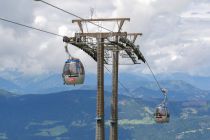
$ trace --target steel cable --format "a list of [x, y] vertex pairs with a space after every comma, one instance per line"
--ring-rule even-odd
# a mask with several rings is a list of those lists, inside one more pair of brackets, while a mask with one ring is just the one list
[[0, 17], [0, 20], [14, 24], [24, 27], [35, 30], [49, 34], [61, 37], [65, 37], [64, 36], [51, 32], [37, 28], [30, 26], [20, 23], [10, 20], [3, 18]]

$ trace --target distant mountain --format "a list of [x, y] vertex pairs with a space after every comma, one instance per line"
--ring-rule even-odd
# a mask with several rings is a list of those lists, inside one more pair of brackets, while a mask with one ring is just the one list
[[[42, 94], [47, 93], [58, 92], [66, 90], [70, 91], [71, 90], [96, 90], [97, 86], [93, 84], [91, 86], [87, 83], [83, 85], [79, 85], [73, 86], [63, 85], [63, 83], [62, 78], [58, 75], [53, 75], [48, 77], [34, 81], [29, 82], [31, 81], [26, 82], [29, 84], [20, 87], [13, 83], [8, 81], [9, 82], [2, 82], [5, 84], [0, 84], [2, 88], [3, 89], [11, 91], [9, 92], [14, 92], [24, 94]], [[197, 88], [192, 85], [180, 80], [171, 80], [167, 81], [160, 81], [161, 86], [167, 88], [169, 91], [168, 95], [170, 101], [171, 100], [183, 101], [188, 100], [203, 100], [201, 99], [209, 100], [210, 98], [210, 91], [202, 90], [198, 88]], [[162, 94], [159, 90], [158, 86], [155, 82], [147, 81], [139, 81], [135, 86], [128, 82], [129, 83], [124, 82], [122, 87], [119, 83], [119, 94], [120, 94], [136, 98], [152, 99], [163, 98]], [[113, 91], [112, 90], [112, 86], [110, 85], [105, 85], [105, 90], [109, 92]]]
[[0, 77], [0, 89], [3, 89], [15, 92], [19, 90], [21, 88], [18, 86], [13, 82]]
[[[40, 93], [46, 93], [57, 92], [65, 90], [80, 89], [89, 89], [94, 90], [96, 89], [97, 81], [97, 75], [95, 74], [86, 74], [85, 81], [84, 85], [78, 86], [72, 87], [74, 86], [67, 86], [63, 85], [63, 80], [61, 76], [61, 73], [55, 74], [48, 74], [29, 76], [30, 75], [25, 75], [19, 72], [13, 71], [7, 71], [5, 72], [1, 72], [0, 75], [3, 79], [7, 81], [8, 82], [1, 82], [3, 83], [2, 85], [0, 81], [0, 87], [7, 90], [11, 91], [11, 89], [15, 89], [17, 93], [31, 93], [35, 94]], [[142, 81], [146, 81], [148, 80], [147, 76], [143, 75], [139, 75], [137, 76], [133, 74], [120, 73], [120, 82], [127, 86], [126, 87], [126, 88], [131, 89], [136, 88], [138, 87], [137, 82], [139, 83]], [[112, 78], [110, 73], [105, 73], [104, 82], [107, 87], [110, 87], [112, 84]], [[7, 86], [9, 86], [12, 88], [7, 88]], [[123, 88], [120, 86], [119, 84], [119, 88]]]
[[168, 74], [164, 73], [166, 74], [161, 74], [157, 75], [158, 79], [162, 81], [163, 80], [181, 80], [191, 84], [192, 85], [198, 88], [205, 90], [210, 90], [210, 77], [208, 76], [201, 76], [191, 75], [184, 73], [178, 73]]
[[35, 94], [46, 93], [57, 92], [67, 90], [74, 89], [74, 86], [66, 86], [63, 84], [63, 80], [61, 76], [62, 75], [54, 74], [53, 75], [49, 75], [44, 77], [34, 78], [37, 80], [35, 80], [32, 78], [30, 83], [30, 79], [29, 82], [28, 81], [27, 85], [25, 85], [23, 89], [24, 93], [37, 93]]
[[[76, 90], [74, 91], [68, 91], [51, 94], [33, 95], [19, 95], [14, 96], [4, 91], [0, 91], [0, 135], [0, 139], [11, 140], [87, 140], [91, 140], [95, 139], [96, 95], [96, 91], [92, 90]], [[153, 113], [156, 105], [160, 103], [160, 100], [156, 99], [152, 101], [139, 98], [134, 98], [120, 95], [119, 98], [119, 139], [128, 140], [150, 139], [161, 140], [165, 139], [170, 140], [178, 139], [189, 140], [195, 140], [200, 139], [205, 140], [209, 139], [210, 133], [209, 134], [210, 126], [210, 101], [189, 101], [185, 102], [181, 101], [174, 101], [170, 100], [169, 104], [169, 108], [171, 115], [171, 119], [169, 124], [155, 124], [153, 117]], [[109, 134], [110, 103], [110, 93], [105, 91], [105, 108], [106, 130], [106, 140], [108, 140]]]
[[5, 97], [11, 97], [11, 96], [15, 95], [15, 94], [2, 89], [0, 89], [0, 96]]
[[60, 74], [53, 74], [51, 75], [30, 76], [18, 75], [15, 77], [16, 76], [8, 77], [7, 75], [4, 77], [9, 79], [7, 80], [1, 80], [4, 78], [0, 78], [0, 83], [0, 88], [10, 91], [13, 91], [17, 93], [24, 94], [36, 94], [49, 93], [62, 91], [67, 90], [78, 89], [82, 87], [80, 86], [67, 86], [63, 84], [63, 82], [62, 78]]
[[[96, 90], [97, 82], [97, 78], [96, 74], [86, 74], [85, 81], [84, 85], [70, 86], [63, 85], [63, 80], [60, 74], [49, 74], [34, 76], [29, 76], [16, 72], [9, 72], [5, 73], [1, 73], [0, 76], [0, 88], [10, 91], [14, 91], [20, 93], [31, 93], [36, 94], [56, 92], [67, 90], [83, 89], [92, 90]], [[186, 92], [188, 87], [190, 93], [191, 88], [197, 88], [192, 90], [198, 92], [205, 92], [204, 95], [208, 91], [204, 91], [210, 87], [210, 78], [206, 77], [192, 76], [186, 74], [178, 73], [172, 74], [161, 74], [157, 75], [158, 80], [161, 82], [161, 86], [168, 88], [172, 89], [173, 92], [177, 90], [184, 92], [184, 87]], [[119, 87], [120, 93], [127, 95], [129, 94], [133, 95], [142, 96], [136, 94], [138, 90], [150, 90], [149, 93], [155, 92], [158, 88], [152, 76], [143, 74], [135, 75], [137, 74], [119, 73]], [[107, 91], [111, 91], [112, 79], [111, 75], [109, 73], [105, 73], [105, 84]], [[179, 83], [184, 85], [179, 86], [178, 83], [172, 83], [178, 81]], [[136, 92], [133, 93], [134, 89]], [[179, 82], [182, 81], [183, 83]]]
[[[210, 100], [210, 92], [208, 91], [202, 90], [198, 88], [197, 88], [192, 85], [180, 80], [172, 80], [168, 81], [161, 81], [160, 84], [161, 84], [163, 88], [167, 88], [169, 92], [168, 93], [169, 100], [175, 100], [179, 101], [179, 100], [183, 101], [192, 100]], [[133, 97], [140, 97], [145, 99], [162, 98], [163, 98], [163, 96], [158, 87], [156, 83], [152, 82], [147, 83], [143, 84], [139, 87], [127, 94], [127, 95], [131, 95]]]

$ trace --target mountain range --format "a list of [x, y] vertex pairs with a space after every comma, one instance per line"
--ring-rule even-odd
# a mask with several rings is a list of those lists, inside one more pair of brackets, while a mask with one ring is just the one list
[[[4, 89], [8, 91], [25, 94], [34, 93], [36, 94], [45, 93], [57, 92], [66, 90], [81, 89], [87, 89], [96, 90], [97, 76], [94, 74], [86, 74], [85, 82], [84, 85], [78, 86], [65, 86], [62, 79], [61, 74], [48, 74], [32, 76], [28, 76], [21, 73], [10, 71], [6, 72], [1, 72], [0, 75], [0, 89]], [[161, 82], [161, 86], [167, 88], [178, 84], [180, 83], [174, 83], [176, 82], [185, 83], [194, 87], [201, 90], [206, 91], [210, 90], [210, 78], [208, 77], [196, 76], [192, 76], [187, 74], [179, 73], [176, 73], [172, 74], [165, 74], [157, 75], [158, 80]], [[158, 88], [152, 76], [150, 75], [140, 74], [138, 75], [134, 74], [120, 73], [119, 76], [119, 90], [124, 90], [125, 92], [132, 91], [140, 87], [145, 87], [147, 89], [148, 85], [152, 85], [152, 90], [158, 90]], [[109, 91], [110, 89], [111, 91], [111, 76], [109, 73], [105, 73], [105, 85]]]
[[[86, 75], [85, 85], [76, 86], [67, 86], [63, 85], [62, 77], [58, 74], [52, 74], [36, 76], [24, 76], [19, 73], [15, 73], [1, 73], [0, 77], [0, 139], [5, 140], [82, 140], [89, 140], [95, 139], [96, 97], [96, 75], [92, 74]], [[199, 139], [206, 140], [210, 137], [210, 107], [210, 92], [208, 89], [208, 79], [205, 77], [197, 77], [179, 74], [164, 76], [157, 75], [161, 85], [169, 90], [168, 97], [168, 106], [171, 116], [169, 124], [155, 124], [153, 114], [157, 105], [163, 100], [163, 96], [154, 80], [150, 76], [146, 75], [120, 74], [119, 97], [119, 139], [128, 140], [173, 140], [177, 139], [190, 140], [195, 140]], [[105, 102], [106, 140], [109, 138], [110, 101], [111, 91], [111, 76], [105, 73]], [[192, 82], [197, 80], [198, 85]]]
[[[95, 139], [96, 97], [96, 91], [92, 90], [77, 90], [46, 94], [20, 95], [14, 94], [1, 90], [0, 93], [0, 109], [1, 113], [0, 118], [0, 139], [7, 140], [76, 140], [90, 140]], [[189, 140], [198, 140], [196, 139], [208, 140], [210, 133], [210, 116], [209, 118], [210, 110], [210, 102], [205, 100], [189, 101], [176, 101], [170, 100], [168, 104], [171, 116], [169, 124], [155, 124], [153, 116], [155, 108], [161, 101], [160, 99], [148, 100], [140, 98], [129, 97], [124, 95], [119, 95], [119, 139], [128, 140], [148, 140], [152, 139], [161, 140], [165, 139], [170, 140], [178, 139]], [[106, 140], [108, 140], [109, 134], [110, 104], [110, 92], [105, 92], [105, 104], [106, 136]]]

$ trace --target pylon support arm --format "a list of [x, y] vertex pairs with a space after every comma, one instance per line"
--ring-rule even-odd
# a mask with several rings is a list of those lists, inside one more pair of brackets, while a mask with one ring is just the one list
[[[79, 27], [81, 32], [83, 33], [83, 29], [82, 24], [83, 22], [87, 23], [88, 22], [93, 24], [97, 26], [101, 26], [93, 22], [99, 21], [104, 22], [117, 22], [119, 21], [120, 23], [118, 28], [118, 32], [120, 32], [125, 21], [130, 21], [130, 18], [98, 18], [96, 19], [78, 19], [72, 20], [72, 23], [78, 23]], [[105, 29], [112, 32], [112, 31], [106, 28], [102, 28]]]
[[126, 34], [129, 36], [133, 36], [132, 42], [135, 43], [136, 40], [138, 36], [142, 36], [144, 34], [140, 33], [130, 33]]
[[[63, 42], [68, 43], [72, 45], [77, 47], [78, 48], [82, 50], [86, 53], [97, 62], [97, 54], [96, 50], [95, 50], [87, 45], [88, 44], [82, 43], [76, 43], [75, 39], [76, 41], [76, 38], [74, 37], [66, 37], [66, 35], [63, 39]], [[104, 63], [107, 64], [109, 63], [104, 59]]]
[[[131, 47], [133, 51], [136, 55], [138, 58], [139, 59], [143, 61], [145, 64], [146, 61], [144, 57], [138, 47], [139, 46], [136, 46], [133, 42], [126, 38], [125, 37], [121, 37], [120, 40], [120, 42], [127, 44], [125, 45]], [[127, 51], [126, 53], [128, 53]], [[134, 63], [135, 65], [135, 62]]]
[[[104, 32], [100, 33], [100, 37], [103, 38], [107, 38], [111, 36], [119, 36], [119, 37], [123, 36], [127, 36], [127, 32], [110, 32], [112, 33], [108, 32]], [[75, 33], [75, 36], [86, 37], [86, 36], [91, 37], [97, 38], [99, 35], [99, 33], [95, 32], [96, 33]]]
[[83, 33], [83, 27], [81, 21], [79, 21], [77, 22], [81, 32]]
[[78, 19], [72, 20], [72, 23], [79, 22], [84, 22], [97, 21], [130, 21], [130, 18], [98, 18], [96, 19]]

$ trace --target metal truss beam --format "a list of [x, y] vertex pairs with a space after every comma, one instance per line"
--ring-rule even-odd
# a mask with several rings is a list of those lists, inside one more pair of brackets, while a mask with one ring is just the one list
[[79, 22], [83, 22], [96, 21], [130, 21], [130, 18], [98, 18], [96, 19], [78, 19], [72, 20], [72, 23]]
[[[106, 38], [114, 36], [120, 36], [118, 37], [127, 36], [127, 32], [103, 32], [101, 33], [100, 34], [102, 38]], [[75, 36], [80, 37], [90, 37], [97, 38], [99, 33], [97, 32], [93, 33], [75, 33]]]

